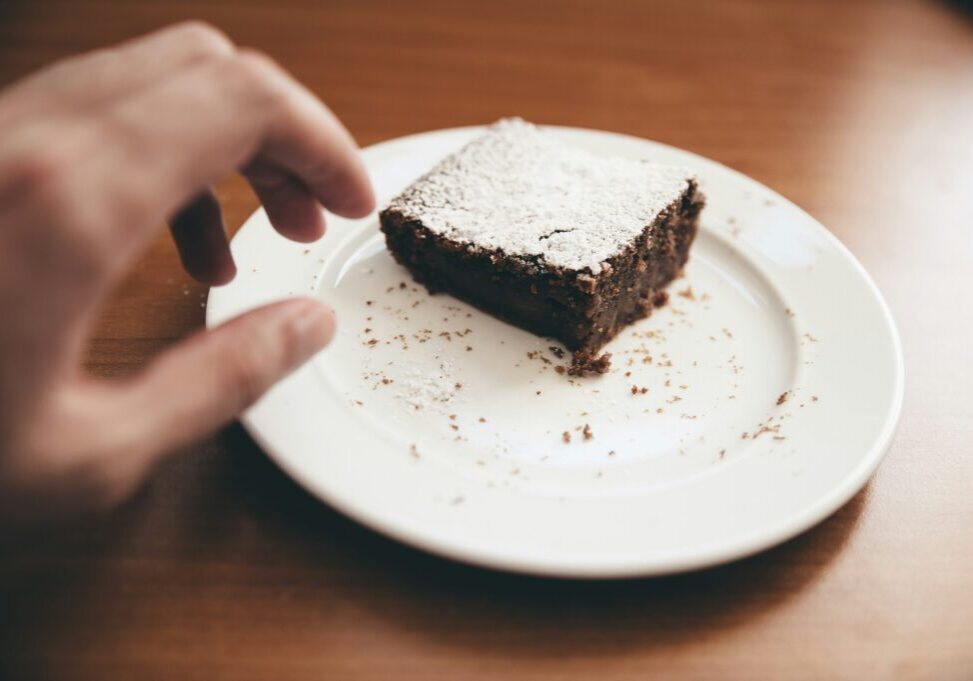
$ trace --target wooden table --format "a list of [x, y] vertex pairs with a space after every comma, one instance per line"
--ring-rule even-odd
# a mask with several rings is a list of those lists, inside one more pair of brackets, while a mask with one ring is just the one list
[[[821, 526], [775, 550], [725, 567], [673, 578], [607, 583], [570, 583], [494, 574], [433, 559], [371, 534], [315, 502], [275, 469], [239, 427], [231, 427], [166, 464], [137, 498], [107, 519], [2, 556], [0, 578], [0, 677], [75, 679], [449, 679], [726, 678], [973, 679], [973, 304], [973, 15], [959, 3], [929, 2], [564, 2], [411, 3], [221, 0], [5, 0], [0, 6], [0, 80], [7, 81], [60, 56], [121, 39], [183, 17], [198, 16], [221, 26], [238, 41], [268, 51], [331, 104], [363, 145], [421, 130], [484, 122], [512, 113], [542, 122], [610, 129], [655, 139], [712, 157], [767, 183], [815, 215], [855, 252], [883, 290], [898, 321], [905, 346], [907, 389], [902, 425], [887, 459], [867, 489]], [[90, 349], [91, 371], [117, 376], [136, 370], [155, 353], [202, 324], [204, 291], [178, 269], [174, 249], [161, 235], [107, 308]], [[244, 184], [232, 178], [220, 187], [231, 225], [239, 225], [257, 203]]]

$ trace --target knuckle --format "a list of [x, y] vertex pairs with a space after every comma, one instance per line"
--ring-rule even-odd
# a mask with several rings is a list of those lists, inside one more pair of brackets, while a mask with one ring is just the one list
[[64, 199], [68, 186], [68, 175], [72, 167], [72, 163], [68, 153], [60, 145], [48, 145], [33, 148], [11, 161], [6, 173], [8, 178], [26, 195], [37, 197], [46, 204], [59, 203]]
[[192, 50], [202, 55], [209, 56], [223, 56], [231, 54], [234, 50], [234, 45], [227, 35], [217, 28], [201, 20], [190, 20], [178, 24], [174, 29], [180, 40]]
[[249, 86], [253, 88], [256, 95], [262, 95], [270, 102], [275, 102], [284, 94], [288, 77], [282, 68], [269, 56], [261, 52], [250, 49], [241, 49], [235, 57], [235, 65]]
[[244, 48], [238, 51], [237, 59], [239, 66], [247, 73], [258, 78], [274, 78], [281, 76], [282, 70], [275, 60], [265, 53], [251, 48]]

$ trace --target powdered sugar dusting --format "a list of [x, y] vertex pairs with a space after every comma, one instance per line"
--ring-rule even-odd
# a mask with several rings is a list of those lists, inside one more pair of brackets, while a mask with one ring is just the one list
[[404, 374], [399, 381], [401, 388], [395, 396], [416, 410], [430, 409], [441, 411], [454, 399], [459, 389], [459, 385], [455, 381], [454, 374], [455, 370], [452, 361], [443, 360], [438, 363], [437, 369], [431, 372], [425, 369], [414, 368]]
[[692, 174], [687, 169], [628, 159], [603, 157], [565, 144], [536, 126], [519, 119], [504, 119], [490, 126], [484, 134], [444, 160], [390, 203], [389, 207], [423, 223], [428, 229], [459, 242], [482, 248], [503, 250], [507, 255], [538, 257], [553, 267], [600, 272], [603, 262], [629, 244], [669, 205], [685, 191]]

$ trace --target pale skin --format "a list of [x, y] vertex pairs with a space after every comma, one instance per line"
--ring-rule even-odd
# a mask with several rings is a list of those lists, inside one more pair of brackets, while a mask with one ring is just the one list
[[273, 304], [243, 315], [211, 331], [200, 332], [169, 349], [131, 379], [99, 381], [81, 371], [82, 352], [98, 306], [142, 252], [158, 227], [168, 222], [186, 271], [207, 285], [227, 284], [236, 274], [211, 184], [236, 169], [249, 180], [278, 232], [295, 241], [312, 242], [324, 234], [322, 206], [345, 217], [361, 217], [373, 210], [374, 197], [354, 141], [327, 107], [267, 57], [237, 47], [219, 31], [197, 22], [173, 26], [121, 45], [60, 62], [9, 87], [0, 100], [0, 530], [60, 521], [113, 507], [133, 493], [158, 462], [172, 452], [224, 425], [329, 342], [336, 324], [332, 312], [322, 303], [305, 298]]

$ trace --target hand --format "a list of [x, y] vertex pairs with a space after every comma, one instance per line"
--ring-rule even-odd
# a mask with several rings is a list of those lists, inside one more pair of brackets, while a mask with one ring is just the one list
[[354, 142], [331, 111], [265, 56], [236, 48], [223, 34], [194, 22], [169, 28], [123, 45], [59, 63], [10, 87], [0, 101], [0, 527], [58, 518], [111, 506], [130, 494], [162, 455], [221, 426], [257, 399], [271, 385], [318, 351], [332, 336], [333, 316], [325, 306], [308, 299], [277, 303], [246, 314], [212, 331], [196, 335], [163, 354], [135, 378], [114, 382], [94, 380], [80, 372], [81, 353], [97, 305], [146, 246], [156, 226], [168, 219], [184, 266], [194, 277], [211, 284], [227, 283], [235, 274], [218, 204], [208, 186], [235, 168], [248, 178], [278, 232], [297, 241], [314, 241], [325, 232], [320, 204], [342, 216], [361, 217], [373, 210], [373, 195]]

